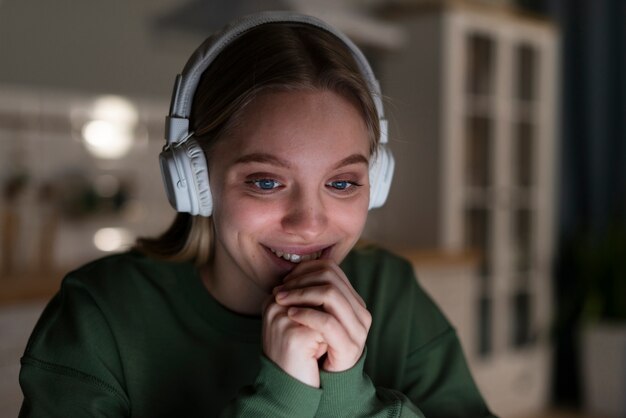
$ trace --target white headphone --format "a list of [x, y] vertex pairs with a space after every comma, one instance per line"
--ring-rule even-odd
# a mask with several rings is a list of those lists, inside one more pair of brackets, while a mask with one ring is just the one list
[[370, 162], [369, 177], [371, 186], [369, 208], [376, 208], [383, 205], [389, 192], [395, 164], [391, 152], [387, 146], [387, 121], [384, 114], [379, 85], [365, 57], [352, 41], [343, 34], [320, 20], [309, 16], [291, 12], [264, 12], [240, 18], [206, 41], [191, 55], [181, 74], [177, 75], [174, 86], [169, 114], [166, 118], [165, 131], [166, 144], [159, 157], [162, 175], [169, 203], [179, 212], [187, 212], [193, 215], [211, 216], [213, 204], [209, 183], [207, 162], [203, 151], [189, 130], [189, 119], [194, 94], [202, 74], [219, 54], [223, 50], [232, 42], [248, 31], [258, 26], [269, 23], [296, 23], [310, 25], [327, 31], [343, 42], [351, 52], [369, 86], [377, 112], [380, 124], [380, 139], [375, 158]]

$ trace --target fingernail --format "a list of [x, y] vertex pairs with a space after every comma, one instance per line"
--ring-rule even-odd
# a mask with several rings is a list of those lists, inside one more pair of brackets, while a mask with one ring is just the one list
[[288, 315], [295, 315], [299, 312], [299, 308], [294, 307], [290, 307], [288, 310]]
[[283, 285], [279, 285], [273, 288], [273, 294], [276, 295], [283, 287]]
[[281, 299], [287, 296], [288, 292], [286, 291], [280, 291], [276, 294], [276, 298], [279, 299]]

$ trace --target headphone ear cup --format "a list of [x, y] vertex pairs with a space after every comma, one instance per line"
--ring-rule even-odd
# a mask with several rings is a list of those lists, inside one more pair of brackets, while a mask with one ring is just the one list
[[186, 212], [193, 215], [208, 216], [212, 214], [213, 205], [208, 176], [208, 168], [204, 152], [195, 139], [191, 138], [178, 146], [169, 148], [160, 153], [160, 161], [161, 171], [169, 203], [179, 212]]
[[369, 170], [370, 190], [370, 196], [369, 209], [379, 208], [384, 205], [390, 190], [395, 165], [395, 161], [391, 152], [385, 145], [381, 144], [378, 148], [373, 160], [370, 164]]
[[198, 211], [197, 215], [208, 217], [212, 214], [213, 204], [212, 196], [210, 188], [208, 170], [208, 166], [205, 154], [203, 150], [194, 138], [192, 138], [186, 142], [184, 147], [191, 167], [193, 183], [195, 187], [194, 193], [194, 198], [197, 202]]

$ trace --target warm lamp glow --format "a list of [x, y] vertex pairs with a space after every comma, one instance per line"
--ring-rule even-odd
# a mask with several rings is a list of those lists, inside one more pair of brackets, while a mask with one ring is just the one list
[[138, 121], [138, 114], [135, 106], [128, 100], [119, 96], [106, 95], [108, 96], [102, 96], [94, 102], [92, 115], [94, 119], [106, 120], [117, 124], [135, 126]]
[[99, 251], [109, 252], [121, 250], [129, 246], [132, 241], [132, 236], [130, 232], [123, 228], [102, 228], [96, 232], [93, 238], [93, 243]]
[[117, 125], [111, 122], [102, 120], [94, 120], [87, 123], [83, 126], [82, 133], [85, 144], [88, 150], [95, 156], [99, 158], [112, 159], [117, 159], [126, 155], [132, 146], [133, 142], [132, 133], [127, 130], [124, 126]]
[[126, 155], [132, 147], [138, 118], [137, 110], [133, 104], [124, 98], [115, 96], [103, 96], [95, 101], [88, 121], [82, 127], [81, 132], [83, 140], [89, 152], [98, 158], [109, 159], [118, 159]]

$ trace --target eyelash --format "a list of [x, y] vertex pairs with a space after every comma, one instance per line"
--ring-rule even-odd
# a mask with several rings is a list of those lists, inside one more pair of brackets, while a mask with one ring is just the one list
[[[245, 181], [245, 183], [249, 185], [257, 191], [263, 193], [270, 193], [284, 186], [280, 181], [267, 177], [263, 177]], [[326, 183], [326, 187], [330, 188], [333, 191], [340, 194], [350, 194], [356, 192], [357, 188], [361, 187], [363, 184], [348, 180], [334, 180]], [[340, 183], [344, 184], [344, 187], [338, 187]], [[262, 185], [271, 186], [268, 188], [261, 187]]]
[[[326, 184], [326, 186], [331, 188], [335, 190], [336, 192], [344, 194], [349, 194], [355, 192], [357, 188], [362, 186], [363, 185], [356, 182], [347, 180], [335, 180]], [[336, 187], [337, 182], [338, 183], [345, 183], [345, 187], [341, 188]]]
[[[251, 185], [258, 190], [262, 192], [269, 192], [274, 190], [283, 185], [282, 184], [282, 183], [274, 179], [268, 178], [257, 178], [259, 179], [255, 179], [246, 181], [246, 184], [250, 184]], [[270, 182], [274, 183], [274, 187], [266, 188], [261, 187], [261, 183], [263, 183], [264, 182]]]

